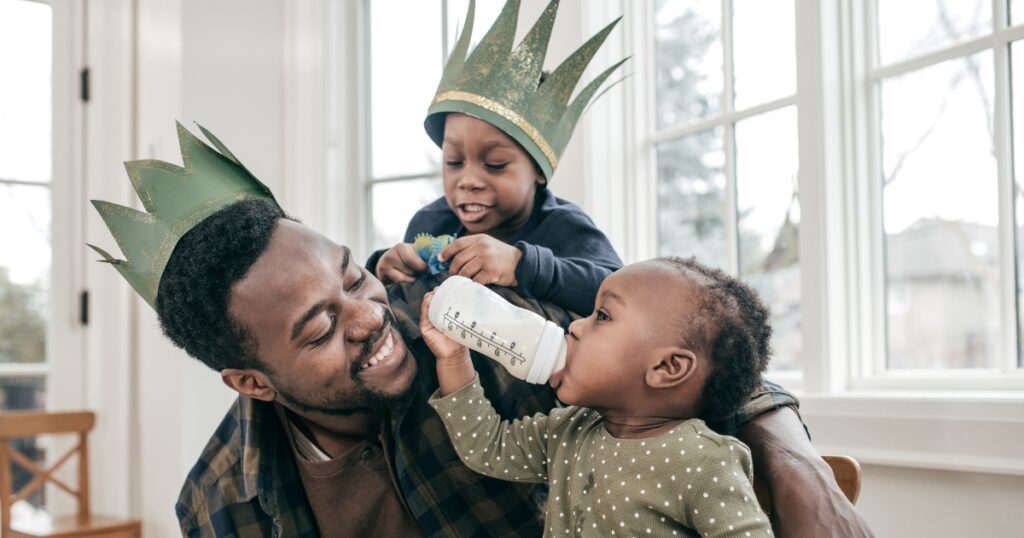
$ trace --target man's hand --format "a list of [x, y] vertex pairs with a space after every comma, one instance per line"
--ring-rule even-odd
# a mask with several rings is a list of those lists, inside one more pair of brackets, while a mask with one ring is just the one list
[[445, 396], [463, 387], [474, 379], [475, 375], [468, 349], [451, 339], [432, 324], [428, 317], [429, 307], [433, 297], [433, 290], [423, 297], [420, 316], [420, 332], [424, 341], [435, 356], [440, 392], [441, 396]]
[[830, 467], [821, 458], [808, 439], [797, 415], [791, 408], [783, 407], [763, 414], [743, 426], [738, 436], [751, 450], [756, 475], [771, 491], [772, 502], [771, 519], [777, 536], [781, 538], [819, 536], [842, 537], [873, 537], [867, 525], [839, 488]]
[[448, 273], [469, 278], [481, 284], [488, 285], [493, 284], [501, 286], [512, 287], [516, 285], [515, 271], [523, 253], [517, 248], [485, 234], [477, 234], [456, 239], [440, 253], [440, 260], [444, 262], [451, 260]]
[[407, 243], [399, 243], [384, 253], [378, 261], [376, 269], [376, 276], [385, 285], [397, 282], [414, 282], [416, 273], [427, 271], [428, 265], [416, 253], [412, 245]]

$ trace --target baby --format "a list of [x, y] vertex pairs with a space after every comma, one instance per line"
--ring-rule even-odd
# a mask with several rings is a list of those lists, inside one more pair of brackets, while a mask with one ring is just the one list
[[691, 259], [661, 258], [624, 267], [611, 275], [600, 285], [593, 314], [570, 324], [565, 368], [553, 375], [550, 384], [567, 407], [515, 421], [501, 421], [485, 397], [467, 351], [431, 325], [426, 313], [432, 296], [425, 297], [421, 318], [421, 334], [435, 355], [440, 388], [430, 401], [444, 422], [457, 453], [470, 468], [491, 477], [520, 482], [548, 482], [550, 489], [545, 515], [545, 536], [771, 536], [770, 524], [753, 494], [751, 454], [740, 440], [715, 433], [703, 422], [729, 417], [755, 389], [769, 358], [768, 312], [752, 289], [721, 271], [705, 267]]

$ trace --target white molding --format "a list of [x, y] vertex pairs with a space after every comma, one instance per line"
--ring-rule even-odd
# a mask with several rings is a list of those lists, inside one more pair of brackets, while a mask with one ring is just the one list
[[[124, 437], [130, 435], [132, 419], [132, 336], [135, 330], [131, 303], [134, 299], [127, 283], [106, 264], [93, 263], [95, 255], [87, 255], [83, 269], [85, 282], [92, 298], [92, 313], [86, 334], [84, 379], [85, 389], [84, 405], [97, 413], [98, 420], [91, 436], [91, 473], [104, 488], [102, 494], [93, 493], [93, 510], [125, 516], [131, 509], [131, 479], [125, 463], [132, 461], [131, 447]], [[101, 2], [88, 2], [85, 17], [85, 58], [91, 74], [90, 102], [84, 108], [84, 199], [101, 199], [131, 207], [135, 198], [130, 183], [125, 178], [122, 162], [134, 152], [133, 130], [134, 76], [134, 2], [130, 0], [112, 0]], [[83, 219], [84, 241], [104, 247], [113, 253], [120, 253], [106, 227], [95, 211], [86, 210]]]
[[325, 71], [326, 94], [332, 98], [326, 100], [324, 114], [327, 119], [324, 145], [326, 153], [325, 180], [325, 197], [333, 208], [346, 208], [327, 212], [323, 229], [331, 239], [349, 246], [360, 260], [369, 255], [370, 233], [367, 220], [370, 199], [364, 195], [363, 182], [368, 177], [369, 149], [367, 122], [368, 109], [362, 106], [369, 88], [366, 65], [368, 48], [366, 44], [367, 20], [365, 1], [331, 0], [324, 5], [325, 19], [330, 29], [326, 32]]
[[301, 2], [283, 2], [283, 111], [284, 136], [283, 161], [284, 177], [281, 202], [286, 211], [316, 230], [323, 230], [326, 224], [328, 209], [325, 148], [326, 117], [323, 113], [325, 102], [325, 54], [327, 22], [324, 17], [326, 9], [323, 0], [308, 0]]
[[1024, 444], [1024, 396], [1017, 391], [996, 394], [952, 392], [936, 393], [887, 391], [870, 393], [862, 392], [825, 395], [813, 394], [801, 396], [801, 413], [810, 430], [815, 445], [821, 453], [851, 455], [864, 464], [1012, 475], [1024, 475], [1024, 453], [1019, 450]]

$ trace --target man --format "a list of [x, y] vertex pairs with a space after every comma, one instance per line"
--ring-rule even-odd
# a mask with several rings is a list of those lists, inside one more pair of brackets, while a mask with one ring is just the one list
[[[176, 508], [183, 534], [194, 536], [476, 536], [485, 530], [494, 535], [541, 535], [543, 490], [538, 487], [492, 480], [473, 473], [459, 461], [435, 412], [425, 402], [437, 386], [431, 355], [417, 332], [421, 298], [437, 281], [424, 280], [385, 289], [377, 279], [351, 259], [350, 251], [283, 215], [269, 190], [255, 179], [214, 136], [204, 130], [220, 154], [178, 125], [185, 168], [154, 161], [127, 163], [126, 167], [148, 213], [95, 201], [127, 259], [117, 260], [97, 249], [156, 309], [165, 332], [174, 343], [221, 374], [224, 383], [240, 394], [188, 477]], [[773, 489], [778, 528], [784, 535], [864, 535], [868, 532], [805, 437], [789, 394], [766, 384], [724, 430], [742, 425], [737, 434], [751, 447], [756, 464]], [[508, 419], [550, 410], [556, 403], [550, 389], [518, 382], [487, 358], [475, 363], [485, 390], [500, 414]], [[522, 299], [502, 290], [508, 298], [566, 326], [570, 316], [562, 309]]]

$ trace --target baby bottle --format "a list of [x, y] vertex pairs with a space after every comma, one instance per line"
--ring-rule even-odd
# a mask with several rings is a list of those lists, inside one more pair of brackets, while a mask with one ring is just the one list
[[427, 314], [431, 323], [451, 338], [470, 349], [481, 353], [502, 364], [507, 371], [517, 378], [536, 384], [546, 383], [552, 373], [564, 367], [566, 350], [564, 331], [556, 324], [531, 311], [514, 306], [486, 287], [462, 276], [451, 276], [436, 289]]

